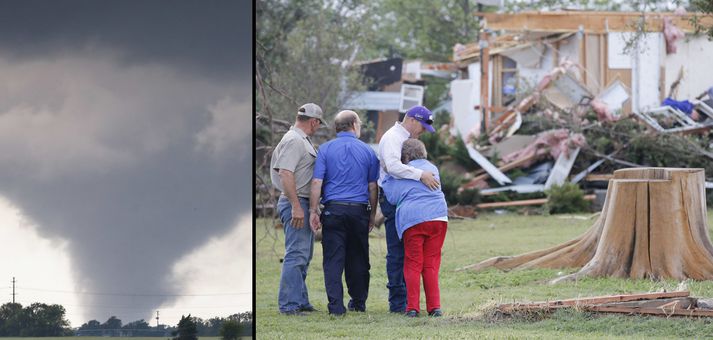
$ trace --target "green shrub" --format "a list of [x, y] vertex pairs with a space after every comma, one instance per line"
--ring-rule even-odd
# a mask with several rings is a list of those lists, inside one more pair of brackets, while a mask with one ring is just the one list
[[475, 161], [471, 158], [464, 143], [460, 137], [458, 137], [455, 142], [449, 153], [454, 161], [455, 161], [460, 165], [464, 167], [469, 171], [477, 170], [479, 167]]
[[451, 151], [451, 147], [446, 144], [440, 137], [438, 133], [424, 133], [418, 138], [424, 143], [428, 155], [428, 159], [434, 163], [439, 166], [444, 156], [448, 156]]
[[590, 202], [584, 200], [584, 192], [576, 184], [570, 183], [565, 183], [562, 185], [554, 185], [549, 189], [545, 191], [548, 198], [548, 202], [545, 206], [545, 210], [552, 214], [565, 213], [573, 213], [589, 211], [590, 206]]
[[457, 203], [461, 205], [475, 205], [481, 202], [480, 191], [477, 189], [466, 189], [457, 194]]
[[456, 174], [449, 171], [440, 171], [441, 188], [445, 196], [448, 205], [453, 205], [458, 203], [458, 188], [464, 183], [464, 179], [462, 175]]

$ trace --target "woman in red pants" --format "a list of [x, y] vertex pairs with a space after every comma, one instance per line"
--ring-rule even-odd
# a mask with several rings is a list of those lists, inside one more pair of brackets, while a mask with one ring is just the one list
[[[432, 190], [419, 181], [407, 179], [397, 179], [390, 177], [383, 182], [383, 190], [389, 202], [396, 202], [396, 222], [397, 232], [404, 244], [404, 275], [407, 292], [407, 299], [406, 316], [417, 317], [420, 312], [420, 278], [423, 277], [427, 311], [429, 316], [442, 316], [438, 276], [441, 260], [441, 251], [447, 228], [447, 206], [444, 194], [440, 189]], [[440, 179], [437, 167], [425, 159], [427, 154], [423, 143], [416, 139], [409, 139], [403, 143], [401, 156], [402, 162], [422, 170], [432, 172], [440, 183]]]

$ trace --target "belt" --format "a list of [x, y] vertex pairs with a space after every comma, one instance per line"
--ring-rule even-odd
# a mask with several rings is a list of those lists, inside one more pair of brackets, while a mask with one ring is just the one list
[[363, 207], [369, 209], [370, 207], [368, 203], [344, 202], [346, 201], [329, 201], [324, 204], [326, 205], [335, 205], [352, 206]]

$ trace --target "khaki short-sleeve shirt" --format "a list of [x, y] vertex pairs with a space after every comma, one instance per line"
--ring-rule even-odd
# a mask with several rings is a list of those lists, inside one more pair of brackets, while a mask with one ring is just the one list
[[310, 184], [313, 174], [314, 165], [317, 153], [316, 150], [302, 130], [293, 126], [283, 137], [274, 150], [271, 159], [271, 179], [274, 187], [284, 193], [278, 170], [282, 169], [290, 171], [294, 173], [295, 182], [297, 195], [300, 197], [309, 198], [310, 192]]

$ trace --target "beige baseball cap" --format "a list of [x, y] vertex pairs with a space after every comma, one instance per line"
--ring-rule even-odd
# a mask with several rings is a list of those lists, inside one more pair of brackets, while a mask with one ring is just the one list
[[308, 103], [301, 106], [298, 110], [298, 115], [306, 116], [318, 119], [322, 125], [327, 126], [326, 122], [322, 117], [323, 113], [321, 107], [313, 103]]

